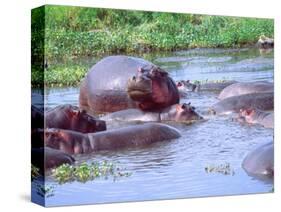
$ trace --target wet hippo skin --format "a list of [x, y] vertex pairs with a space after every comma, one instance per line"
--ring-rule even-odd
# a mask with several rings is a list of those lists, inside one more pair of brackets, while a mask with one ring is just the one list
[[259, 124], [267, 128], [274, 128], [274, 112], [267, 112], [259, 110], [255, 108], [251, 108], [247, 109], [241, 109], [240, 112], [240, 116], [243, 117], [246, 122], [252, 124]]
[[86, 113], [86, 111], [82, 110], [75, 106], [67, 104], [64, 105], [61, 105], [47, 111], [46, 114], [46, 127], [49, 128], [54, 128], [67, 129], [77, 131], [84, 133], [102, 131], [106, 130], [106, 124], [103, 120], [99, 120]]
[[274, 175], [274, 147], [273, 142], [269, 142], [258, 147], [249, 153], [247, 155], [243, 161], [242, 166], [246, 172], [250, 175], [263, 176], [273, 177]]
[[139, 108], [143, 110], [149, 110], [162, 109], [179, 102], [179, 94], [176, 86], [172, 79], [169, 77], [168, 73], [150, 62], [140, 58], [125, 56], [119, 55], [121, 56], [112, 56], [106, 57], [94, 65], [89, 71], [81, 84], [80, 88], [79, 103], [81, 108], [84, 109], [91, 114], [117, 111], [130, 108]]
[[185, 103], [181, 104], [177, 104], [169, 107], [161, 111], [157, 112], [150, 112], [144, 111], [137, 109], [129, 109], [115, 112], [101, 117], [102, 120], [109, 121], [140, 121], [147, 122], [151, 121], [160, 122], [170, 121], [179, 122], [189, 122], [197, 120], [204, 119], [195, 111], [195, 107], [191, 106], [189, 102], [188, 104]]
[[246, 94], [255, 93], [273, 92], [274, 90], [274, 84], [270, 82], [266, 82], [262, 81], [263, 82], [243, 82], [235, 83], [231, 85], [228, 86], [222, 90], [218, 97], [219, 100], [225, 99], [230, 97], [235, 96]]
[[145, 124], [132, 126], [115, 129], [110, 130], [101, 132], [85, 134], [68, 130], [56, 129], [47, 129], [45, 133], [45, 145], [51, 148], [54, 148], [70, 154], [76, 154], [89, 153], [94, 151], [107, 150], [115, 150], [121, 148], [132, 147], [145, 146], [153, 143], [177, 138], [181, 136], [178, 130], [170, 126], [164, 124], [156, 123], [147, 123]]
[[234, 112], [238, 112], [241, 110], [239, 109], [256, 108], [262, 110], [273, 110], [274, 104], [274, 95], [273, 91], [268, 93], [256, 93], [246, 94], [238, 96], [233, 96], [222, 100], [210, 107], [210, 112], [214, 114], [226, 114]]

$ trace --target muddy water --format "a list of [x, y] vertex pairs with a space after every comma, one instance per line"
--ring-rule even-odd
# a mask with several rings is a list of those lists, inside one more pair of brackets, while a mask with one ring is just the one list
[[[112, 179], [102, 179], [84, 183], [74, 182], [61, 185], [56, 184], [51, 177], [47, 177], [47, 185], [54, 185], [54, 195], [46, 199], [46, 205], [50, 206], [59, 205], [99, 203], [126, 201], [138, 201], [156, 199], [165, 199], [210, 196], [246, 194], [271, 192], [273, 185], [271, 180], [260, 180], [247, 175], [241, 167], [241, 163], [245, 155], [257, 145], [273, 140], [273, 130], [255, 126], [241, 125], [228, 116], [211, 116], [206, 113], [208, 107], [217, 101], [215, 93], [192, 93], [180, 101], [185, 102], [191, 102], [204, 117], [206, 121], [190, 125], [177, 124], [173, 125], [181, 131], [182, 137], [174, 140], [154, 144], [146, 148], [126, 149], [115, 151], [108, 151], [90, 154], [76, 157], [77, 163], [106, 160], [119, 162], [119, 166], [132, 173], [130, 177], [121, 178], [116, 181]], [[217, 80], [258, 81], [273, 81], [273, 72], [274, 66], [273, 53], [265, 54], [255, 49], [196, 49], [187, 51], [180, 51], [171, 53], [147, 55], [143, 56], [169, 71], [171, 76], [176, 80], [182, 79], [201, 80]], [[53, 88], [47, 90], [46, 102], [48, 107], [53, 107], [60, 104], [68, 103], [78, 105], [79, 88]], [[206, 173], [204, 168], [210, 165], [216, 166], [228, 162], [235, 175], [225, 175], [218, 173]], [[108, 127], [119, 127], [114, 124]]]

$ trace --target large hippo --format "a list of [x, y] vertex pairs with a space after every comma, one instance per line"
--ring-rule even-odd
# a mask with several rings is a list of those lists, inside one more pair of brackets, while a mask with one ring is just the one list
[[274, 128], [274, 113], [272, 112], [267, 112], [259, 110], [255, 108], [249, 108], [247, 109], [241, 109], [240, 112], [240, 116], [244, 118], [247, 123], [255, 124], [259, 124], [267, 128]]
[[189, 102], [188, 104], [185, 103], [181, 104], [177, 104], [169, 107], [161, 111], [157, 112], [150, 112], [144, 111], [137, 109], [129, 109], [115, 112], [101, 117], [102, 120], [109, 121], [142, 121], [147, 122], [151, 121], [160, 122], [170, 121], [181, 122], [191, 122], [196, 120], [203, 119], [195, 110], [195, 107], [191, 106]]
[[105, 121], [99, 120], [86, 113], [86, 111], [80, 109], [76, 106], [75, 106], [68, 104], [64, 104], [66, 105], [61, 105], [54, 108], [46, 112], [46, 127], [49, 128], [54, 128], [67, 129], [77, 131], [84, 133], [102, 131], [106, 130], [106, 125]]
[[195, 82], [193, 83], [189, 81], [191, 80], [182, 80], [177, 82], [176, 83], [176, 84], [180, 93], [184, 92], [188, 92], [192, 91], [196, 92], [205, 91], [215, 91], [217, 92], [222, 90], [228, 86], [233, 84], [236, 83], [237, 83], [237, 81], [231, 80], [227, 81], [215, 82], [207, 82], [203, 83], [199, 82]]
[[121, 148], [144, 146], [156, 142], [173, 139], [180, 137], [180, 134], [178, 130], [170, 126], [164, 124], [156, 123], [147, 123], [145, 124], [132, 126], [109, 130], [95, 133], [91, 133], [85, 134], [68, 130], [56, 129], [47, 129], [45, 133], [45, 145], [51, 148], [59, 149], [66, 153], [72, 154], [76, 154], [89, 153], [94, 151], [107, 150], [115, 150]]
[[32, 151], [31, 161], [34, 166], [38, 167], [41, 171], [42, 172], [47, 169], [49, 169], [57, 167], [63, 164], [71, 164], [75, 162], [75, 159], [70, 155], [66, 153], [56, 149], [48, 148], [50, 147], [47, 147], [43, 148], [33, 148]]
[[274, 104], [274, 94], [273, 92], [270, 92], [266, 93], [254, 93], [241, 95], [237, 96], [233, 96], [222, 100], [210, 107], [210, 112], [214, 114], [226, 114], [234, 112], [235, 112], [239, 113], [240, 109], [255, 108], [262, 110], [273, 110]]
[[220, 100], [234, 96], [238, 96], [238, 95], [254, 93], [270, 92], [274, 92], [274, 84], [270, 82], [267, 82], [263, 81], [261, 82], [243, 82], [235, 83], [231, 85], [228, 86], [222, 90], [218, 97]]
[[273, 48], [274, 46], [274, 39], [266, 37], [267, 36], [261, 35], [257, 43], [257, 46], [262, 49]]
[[143, 110], [150, 110], [161, 109], [177, 103], [179, 102], [179, 94], [176, 86], [173, 80], [169, 77], [168, 73], [150, 62], [140, 58], [125, 56], [110, 56], [101, 60], [90, 69], [80, 87], [79, 103], [81, 108], [92, 114], [107, 112], [114, 112], [120, 110], [131, 108], [139, 108]]
[[263, 176], [273, 177], [274, 175], [274, 147], [273, 142], [269, 142], [258, 147], [249, 153], [245, 158], [242, 163], [242, 166], [246, 172], [250, 175], [258, 176], [262, 177]]

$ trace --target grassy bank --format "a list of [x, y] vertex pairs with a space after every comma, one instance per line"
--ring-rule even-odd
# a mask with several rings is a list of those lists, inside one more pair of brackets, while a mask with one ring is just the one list
[[[44, 48], [45, 56], [49, 63], [56, 61], [65, 61], [87, 56], [96, 56], [100, 57], [109, 54], [126, 54], [156, 51], [168, 51], [198, 47], [237, 47], [254, 44], [257, 40], [259, 36], [263, 34], [273, 38], [274, 28], [273, 19], [240, 18], [217, 16], [177, 14], [153, 12], [131, 11], [59, 6], [47, 6], [45, 9], [45, 37]], [[76, 79], [74, 80], [62, 74], [70, 71], [70, 70], [51, 69], [49, 73], [57, 74], [56, 79], [51, 81], [46, 77], [47, 84], [53, 83], [64, 84], [71, 84], [78, 79], [85, 70], [77, 72], [77, 69], [71, 68], [71, 72], [76, 69]], [[38, 21], [40, 14], [34, 11], [32, 18], [32, 30], [33, 36], [32, 43], [36, 44], [38, 36], [41, 36], [43, 32], [42, 22]], [[38, 57], [36, 45], [34, 47], [32, 56], [34, 61], [42, 59]], [[32, 79], [35, 84], [36, 77]]]

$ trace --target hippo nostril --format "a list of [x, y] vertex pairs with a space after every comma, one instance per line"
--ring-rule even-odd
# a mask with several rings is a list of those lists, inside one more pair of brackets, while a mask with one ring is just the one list
[[134, 80], [135, 82], [136, 78], [135, 75], [134, 77], [133, 75], [132, 80]]

